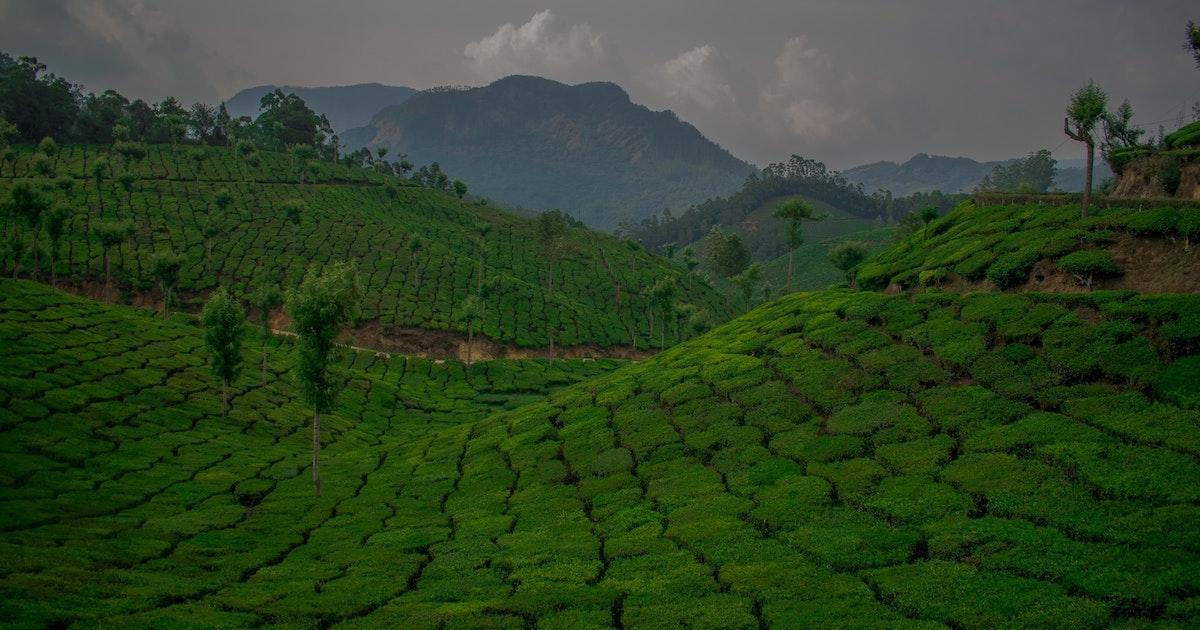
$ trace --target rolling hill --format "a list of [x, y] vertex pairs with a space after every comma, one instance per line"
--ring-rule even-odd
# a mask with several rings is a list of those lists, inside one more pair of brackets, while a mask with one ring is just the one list
[[991, 173], [994, 168], [1003, 162], [979, 162], [970, 158], [958, 157], [934, 156], [926, 154], [917, 154], [902, 164], [886, 161], [863, 165], [842, 171], [842, 175], [851, 182], [861, 183], [866, 191], [887, 190], [896, 196], [906, 196], [916, 192], [930, 192], [936, 190], [946, 193], [971, 192], [983, 177]]
[[[44, 201], [69, 209], [58, 257], [59, 278], [77, 293], [143, 304], [162, 304], [159, 287], [151, 273], [155, 257], [172, 251], [182, 257], [178, 292], [186, 309], [197, 310], [212, 289], [221, 284], [243, 297], [264, 283], [295, 287], [309, 268], [337, 260], [355, 260], [365, 292], [356, 334], [360, 341], [386, 350], [440, 357], [459, 357], [467, 324], [455, 316], [465, 297], [483, 287], [486, 297], [479, 329], [491, 356], [525, 356], [550, 344], [547, 322], [557, 330], [552, 342], [582, 356], [644, 350], [695, 334], [687, 322], [670, 321], [666, 338], [647, 289], [657, 282], [675, 280], [677, 305], [687, 304], [716, 321], [725, 321], [732, 312], [717, 293], [702, 283], [685, 283], [683, 268], [610, 236], [571, 227], [553, 252], [539, 244], [534, 221], [362, 169], [314, 161], [303, 170], [293, 155], [263, 152], [257, 165], [248, 164], [234, 149], [151, 146], [144, 160], [120, 168], [109, 146], [65, 144], [53, 159], [55, 179], [33, 172], [34, 150], [26, 145], [0, 179], [0, 197], [7, 200], [18, 185], [33, 187]], [[132, 229], [129, 237], [108, 248], [114, 270], [111, 288], [106, 290], [105, 249], [97, 237], [97, 228], [124, 222]], [[547, 295], [549, 254], [556, 254], [553, 298]], [[33, 231], [24, 228], [20, 234], [26, 252], [32, 251]], [[112, 157], [97, 186], [93, 165]], [[42, 278], [49, 280], [49, 254], [42, 257]], [[32, 260], [23, 256], [21, 274], [31, 275]], [[14, 268], [12, 255], [5, 257], [5, 268]]]
[[612, 83], [592, 83], [570, 86], [537, 77], [511, 76], [482, 88], [424, 92], [378, 113], [369, 126], [341, 135], [348, 148], [387, 146], [393, 155], [407, 154], [414, 164], [438, 162], [443, 171], [469, 182], [472, 192], [536, 210], [559, 208], [597, 229], [610, 230], [623, 218], [643, 218], [669, 207], [682, 207], [736, 190], [755, 168], [729, 154], [669, 111], [656, 112], [632, 103], [625, 92]]
[[[345, 360], [350, 385], [326, 423], [325, 496], [312, 498], [306, 471], [306, 413], [285, 378], [290, 359], [285, 338], [271, 351], [271, 383], [262, 388], [256, 376], [238, 380], [231, 418], [224, 419], [196, 329], [142, 311], [90, 302], [23, 281], [2, 280], [0, 330], [8, 358], [0, 369], [2, 461], [0, 611], [25, 627], [120, 624], [126, 627], [200, 626], [583, 628], [706, 627], [1107, 627], [1195, 625], [1200, 587], [1200, 417], [1195, 393], [1196, 346], [1166, 346], [1155, 329], [1195, 314], [1195, 303], [1132, 295], [903, 294], [833, 291], [789, 296], [646, 361], [617, 369], [588, 362], [480, 362], [471, 367], [358, 353]], [[539, 400], [503, 412], [510, 394], [540, 395]]]

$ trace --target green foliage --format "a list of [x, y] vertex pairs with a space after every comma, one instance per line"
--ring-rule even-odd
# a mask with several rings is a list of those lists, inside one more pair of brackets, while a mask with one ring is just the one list
[[[237, 374], [241, 364], [241, 343], [245, 330], [245, 313], [223, 288], [216, 290], [205, 306], [202, 320], [204, 325], [204, 342], [210, 353], [210, 365], [213, 373], [222, 383], [226, 390]], [[223, 415], [228, 415], [226, 396], [223, 390]]]
[[1035, 252], [1025, 251], [1018, 251], [1000, 255], [995, 262], [988, 266], [985, 277], [1000, 289], [1004, 289], [1027, 280], [1031, 269], [1039, 257]]
[[1122, 270], [1112, 259], [1112, 253], [1107, 250], [1080, 250], [1064, 256], [1058, 260], [1058, 266], [1064, 271], [1082, 279], [1090, 287], [1095, 277], [1111, 276], [1120, 274]]
[[336, 347], [336, 338], [344, 324], [348, 323], [357, 315], [361, 296], [357, 266], [352, 263], [337, 262], [322, 271], [312, 267], [299, 287], [288, 292], [286, 302], [287, 310], [297, 337], [296, 348], [297, 352], [296, 379], [305, 400], [319, 413], [332, 409], [341, 385], [330, 371]]

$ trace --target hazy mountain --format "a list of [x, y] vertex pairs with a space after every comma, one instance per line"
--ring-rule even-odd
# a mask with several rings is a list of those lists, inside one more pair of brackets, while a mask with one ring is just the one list
[[303, 87], [264, 85], [242, 90], [226, 101], [227, 110], [235, 117], [245, 116], [258, 117], [261, 98], [278, 87], [285, 93], [294, 93], [305, 101], [307, 105], [315, 111], [326, 115], [335, 131], [340, 134], [348, 130], [368, 124], [376, 113], [388, 106], [403, 102], [418, 92], [410, 87], [387, 86], [376, 83], [369, 83], [346, 86], [326, 87]]
[[856, 167], [841, 172], [848, 181], [863, 183], [864, 191], [868, 193], [878, 190], [890, 190], [894, 196], [906, 196], [916, 192], [929, 192], [937, 189], [944, 193], [969, 192], [1001, 162], [995, 161], [982, 163], [969, 158], [959, 157], [932, 156], [921, 152], [902, 164], [888, 161], [883, 161]]
[[656, 112], [631, 102], [627, 93], [613, 83], [601, 82], [571, 86], [538, 77], [511, 76], [481, 88], [422, 92], [401, 104], [380, 111], [368, 127], [341, 134], [348, 148], [387, 146], [395, 157], [405, 153], [417, 166], [437, 161], [444, 172], [465, 181], [473, 193], [538, 210], [560, 208], [596, 228], [610, 231], [622, 218], [651, 216], [666, 207], [679, 208], [736, 191], [755, 167], [734, 157], [670, 111]]
[[[997, 165], [1016, 160], [981, 162], [963, 157], [932, 156], [925, 154], [918, 154], [903, 164], [887, 161], [883, 161], [847, 169], [841, 173], [850, 182], [862, 183], [865, 192], [870, 193], [879, 190], [890, 190], [894, 196], [906, 196], [915, 192], [928, 192], [939, 190], [944, 193], [972, 192], [981, 179], [992, 172]], [[1053, 188], [1070, 192], [1078, 192], [1083, 190], [1085, 160], [1081, 159], [1057, 161], [1058, 172]], [[1097, 156], [1094, 166], [1094, 186], [1098, 187], [1103, 179], [1113, 176], [1105, 162]]]

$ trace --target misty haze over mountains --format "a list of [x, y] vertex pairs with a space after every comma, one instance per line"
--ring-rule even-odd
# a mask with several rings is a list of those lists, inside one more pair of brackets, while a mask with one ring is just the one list
[[[622, 87], [606, 82], [570, 86], [539, 77], [511, 76], [481, 88], [444, 88], [424, 91], [375, 83], [330, 87], [280, 87], [301, 97], [314, 110], [327, 116], [344, 149], [388, 147], [390, 156], [406, 155], [416, 166], [438, 162], [443, 171], [468, 183], [471, 193], [534, 210], [561, 208], [594, 227], [610, 231], [622, 218], [651, 216], [666, 208], [680, 210], [711, 197], [731, 195], [757, 167], [737, 158], [669, 110], [656, 112], [632, 102]], [[902, 164], [883, 160], [841, 171], [847, 180], [863, 184], [864, 191], [889, 190], [895, 197], [936, 190], [948, 193], [969, 192], [1002, 161], [981, 162], [965, 157], [932, 156], [921, 152]], [[244, 89], [225, 102], [233, 116], [257, 116], [261, 97], [277, 87], [268, 85]], [[1082, 160], [1060, 163], [1056, 187], [1067, 191], [1083, 189]], [[820, 161], [822, 156], [805, 154], [803, 146], [793, 152]], [[1109, 175], [1098, 163], [1097, 182]]]

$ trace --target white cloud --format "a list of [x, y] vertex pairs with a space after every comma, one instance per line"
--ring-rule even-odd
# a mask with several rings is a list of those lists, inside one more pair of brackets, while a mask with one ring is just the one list
[[851, 97], [855, 82], [853, 75], [839, 73], [824, 53], [809, 44], [805, 35], [789, 39], [775, 62], [777, 74], [773, 82], [765, 88], [760, 97], [760, 110], [766, 123], [799, 139], [821, 144], [833, 140], [842, 128], [855, 121], [859, 116]]
[[471, 70], [484, 79], [491, 80], [512, 74], [532, 74], [567, 82], [579, 82], [617, 79], [622, 73], [623, 64], [616, 53], [601, 35], [594, 34], [588, 24], [579, 24], [564, 28], [559, 26], [550, 10], [544, 10], [534, 15], [525, 25], [504, 24], [493, 34], [466, 45], [464, 52]]
[[738, 111], [738, 99], [731, 83], [727, 63], [712, 46], [707, 44], [692, 49], [657, 66], [653, 75], [653, 87], [677, 108], [689, 110], [696, 106], [706, 111], [723, 110], [732, 113]]

